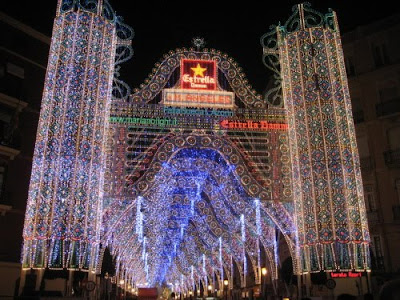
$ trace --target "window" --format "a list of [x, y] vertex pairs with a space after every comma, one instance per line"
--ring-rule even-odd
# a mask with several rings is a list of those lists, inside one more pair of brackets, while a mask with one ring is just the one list
[[360, 165], [362, 173], [371, 171], [374, 167], [373, 160], [372, 160], [370, 155], [367, 136], [363, 135], [365, 136], [358, 136], [357, 139], [357, 143], [360, 160]]
[[368, 144], [368, 140], [367, 136], [363, 135], [364, 136], [357, 137], [357, 142], [358, 150], [360, 158], [365, 158], [370, 156], [369, 148]]
[[345, 59], [345, 64], [346, 68], [347, 76], [352, 76], [356, 75], [355, 69], [353, 61], [353, 57], [351, 56], [346, 56]]
[[398, 127], [393, 127], [388, 130], [387, 133], [389, 148], [389, 150], [384, 152], [384, 157], [386, 165], [390, 168], [396, 168], [400, 167], [400, 126], [396, 126]]
[[352, 110], [354, 122], [356, 124], [364, 121], [364, 116], [361, 98], [357, 97], [353, 97], [351, 98], [352, 106]]
[[381, 270], [385, 269], [384, 268], [383, 254], [382, 245], [382, 241], [381, 236], [377, 235], [372, 235], [371, 238], [371, 244], [370, 244], [372, 252], [372, 264], [373, 268]]
[[376, 106], [376, 112], [378, 117], [383, 116], [389, 115], [400, 112], [400, 96], [398, 87], [399, 85], [397, 81], [393, 80], [388, 80], [378, 84], [378, 95], [380, 102]]
[[5, 202], [4, 195], [5, 185], [6, 171], [7, 169], [5, 165], [0, 165], [0, 202], [4, 203]]
[[377, 208], [375, 198], [375, 193], [373, 185], [365, 185], [364, 188], [364, 196], [367, 213], [368, 212], [376, 211]]
[[390, 128], [387, 132], [387, 135], [388, 139], [389, 147], [391, 150], [400, 149], [400, 126]]
[[380, 67], [382, 66], [390, 63], [389, 58], [387, 54], [387, 49], [385, 44], [384, 43], [380, 43], [378, 44], [372, 44], [372, 52], [375, 65], [375, 67]]
[[396, 221], [400, 221], [400, 205], [393, 205], [392, 208], [393, 216], [393, 220]]
[[17, 141], [18, 137], [16, 135], [14, 138], [14, 131], [17, 124], [16, 115], [16, 111], [14, 108], [6, 106], [1, 103], [0, 104], [0, 145], [11, 146], [19, 146], [19, 141]]
[[394, 221], [400, 221], [400, 179], [396, 179], [395, 184], [395, 188], [397, 191], [397, 197], [398, 199], [397, 204], [392, 206], [393, 218]]
[[23, 68], [14, 64], [8, 62], [0, 66], [0, 92], [12, 97], [16, 98], [21, 99], [23, 90], [23, 84], [25, 73]]
[[7, 73], [8, 73], [18, 78], [23, 79], [24, 79], [24, 74], [25, 76], [24, 69], [21, 67], [11, 63], [7, 63], [6, 65]]
[[385, 103], [397, 98], [398, 96], [398, 91], [397, 86], [393, 85], [389, 85], [385, 87], [384, 87], [379, 90], [379, 98], [382, 103]]

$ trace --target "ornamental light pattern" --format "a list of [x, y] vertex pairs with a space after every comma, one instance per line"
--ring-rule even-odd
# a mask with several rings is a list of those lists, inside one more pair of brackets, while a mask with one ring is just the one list
[[111, 99], [113, 88], [115, 54], [120, 42], [116, 26], [115, 16], [111, 14], [107, 2], [91, 7], [90, 3], [70, 1], [59, 1], [57, 9], [57, 14], [55, 18], [36, 141], [23, 236], [24, 240], [22, 264], [24, 268], [57, 268], [88, 269], [96, 266], [100, 235], [104, 165], [105, 161], [104, 150], [107, 132]]
[[298, 268], [303, 272], [323, 270], [365, 270], [369, 264], [369, 237], [363, 193], [361, 174], [349, 93], [339, 29], [335, 12], [329, 12], [325, 16], [315, 11], [307, 4], [294, 6], [294, 12], [285, 25], [276, 27], [272, 33], [264, 36], [267, 40], [264, 44], [265, 57], [272, 69], [280, 63], [280, 83], [289, 126], [289, 142], [291, 155], [294, 202], [296, 214], [296, 225], [298, 233], [298, 248], [301, 264]]
[[253, 273], [256, 284], [261, 282], [261, 267], [267, 265], [273, 280], [278, 278], [279, 234], [285, 239], [293, 260], [295, 273], [342, 270], [365, 270], [369, 268], [368, 245], [369, 239], [362, 192], [362, 185], [350, 103], [337, 22], [333, 12], [321, 16], [307, 5], [296, 6], [293, 15], [284, 26], [276, 27], [262, 38], [266, 65], [274, 71], [275, 86], [263, 97], [251, 88], [237, 63], [225, 53], [196, 44], [196, 49], [177, 49], [166, 54], [139, 88], [132, 91], [119, 78], [118, 65], [132, 56], [131, 40], [134, 32], [116, 16], [107, 1], [59, 0], [54, 27], [33, 162], [25, 224], [22, 260], [24, 268], [62, 268], [100, 271], [104, 251], [107, 246], [116, 259], [116, 277], [134, 286], [152, 286], [166, 282], [176, 292], [196, 291], [202, 286], [221, 286], [224, 279], [240, 278], [241, 287], [246, 287], [248, 275]]

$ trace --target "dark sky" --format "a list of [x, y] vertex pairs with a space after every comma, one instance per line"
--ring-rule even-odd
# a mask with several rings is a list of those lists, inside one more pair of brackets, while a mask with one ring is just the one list
[[[134, 57], [128, 62], [122, 65], [121, 76], [130, 86], [137, 87], [145, 79], [155, 63], [161, 59], [162, 55], [170, 50], [183, 47], [191, 47], [191, 41], [193, 37], [203, 37], [206, 41], [206, 47], [220, 50], [235, 59], [246, 74], [250, 84], [260, 93], [265, 87], [268, 80], [268, 71], [261, 62], [262, 50], [260, 43], [260, 37], [269, 30], [269, 25], [285, 22], [291, 14], [291, 7], [300, 2], [295, 0], [225, 1], [204, 1], [188, 0], [184, 2], [177, 1], [125, 0], [109, 0], [118, 15], [122, 16], [127, 24], [133, 27], [135, 34], [133, 41]], [[336, 11], [342, 33], [354, 29], [355, 27], [400, 11], [399, 6], [395, 1], [384, 0], [372, 2], [368, 1], [338, 0], [311, 0], [312, 7], [324, 13], [330, 8]], [[56, 0], [0, 0], [0, 10], [21, 21], [50, 37], [56, 7]]]

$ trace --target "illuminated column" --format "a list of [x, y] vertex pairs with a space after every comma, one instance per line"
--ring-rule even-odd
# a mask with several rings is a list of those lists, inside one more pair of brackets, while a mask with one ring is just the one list
[[24, 240], [22, 262], [24, 268], [52, 268], [93, 269], [96, 265], [100, 234], [105, 140], [110, 107], [114, 69], [114, 61], [118, 38], [116, 32], [116, 23], [107, 3], [102, 1], [89, 3], [87, 7], [74, 1], [63, 1], [59, 0], [51, 44], [33, 160], [31, 177], [23, 235]]
[[301, 259], [301, 265], [295, 268], [298, 273], [323, 270], [364, 270], [369, 268], [369, 235], [364, 204], [362, 182], [347, 80], [339, 31], [336, 16], [334, 12], [323, 15], [313, 10], [306, 4], [294, 6], [294, 13], [284, 25], [276, 27], [273, 34], [267, 34], [262, 38], [269, 38], [264, 44], [265, 58], [276, 56], [277, 60], [268, 59], [271, 65], [280, 63], [280, 79], [284, 104], [287, 110], [293, 178], [296, 221], [298, 232], [298, 252]]

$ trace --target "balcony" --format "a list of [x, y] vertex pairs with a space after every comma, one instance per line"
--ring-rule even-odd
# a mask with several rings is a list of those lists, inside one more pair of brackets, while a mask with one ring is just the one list
[[382, 117], [387, 116], [398, 113], [400, 112], [400, 98], [396, 98], [389, 101], [377, 104], [376, 107], [376, 113], [377, 117]]
[[384, 152], [384, 158], [386, 165], [390, 168], [399, 168], [400, 166], [400, 149], [394, 149], [396, 150], [391, 150]]

